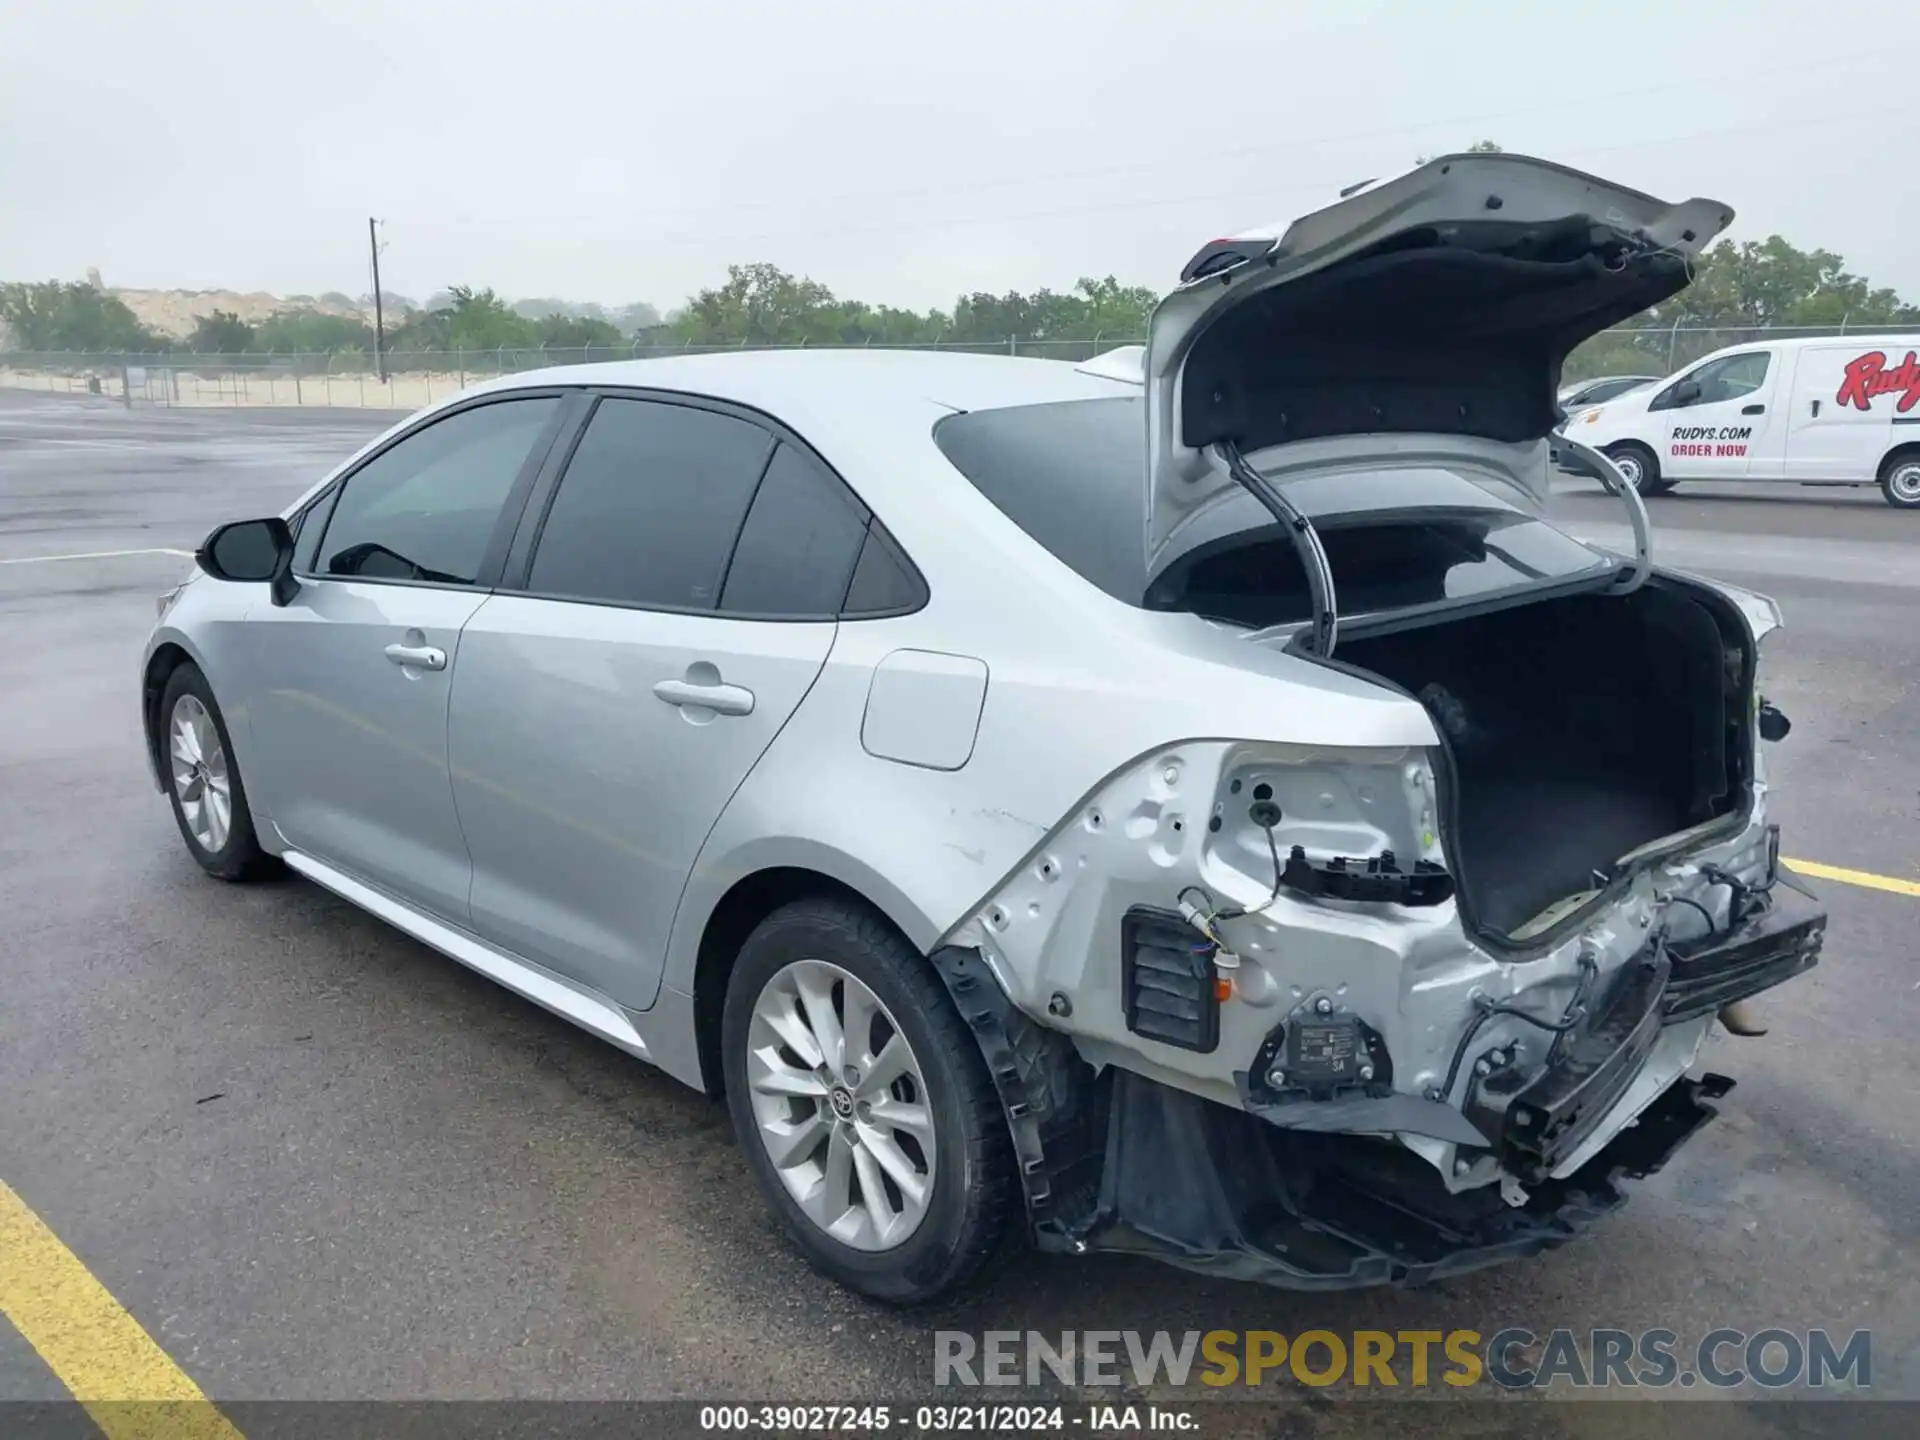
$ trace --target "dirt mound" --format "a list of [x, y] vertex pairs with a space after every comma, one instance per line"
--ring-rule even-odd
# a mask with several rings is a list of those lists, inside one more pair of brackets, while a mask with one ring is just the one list
[[364, 308], [339, 296], [277, 296], [264, 292], [113, 289], [106, 291], [126, 304], [144, 326], [179, 339], [192, 333], [198, 320], [219, 311], [235, 314], [248, 324], [257, 324], [278, 312], [305, 311], [372, 321], [371, 307]]

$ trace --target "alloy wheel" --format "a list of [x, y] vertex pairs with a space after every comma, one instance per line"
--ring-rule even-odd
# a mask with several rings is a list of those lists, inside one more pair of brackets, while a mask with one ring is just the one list
[[747, 1043], [747, 1082], [759, 1137], [783, 1184], [802, 1212], [826, 1234], [854, 1249], [872, 1252], [891, 1250], [909, 1239], [925, 1218], [934, 1192], [936, 1146], [932, 1106], [919, 1061], [885, 1004], [864, 982], [836, 964], [802, 959], [772, 975], [753, 1005]]
[[176, 701], [169, 722], [170, 765], [175, 793], [189, 832], [202, 849], [212, 855], [223, 849], [231, 829], [232, 810], [231, 783], [228, 760], [211, 713], [196, 695], [183, 693]]
[[1920, 461], [1909, 461], [1896, 466], [1888, 476], [1887, 487], [1895, 500], [1904, 505], [1920, 505]]

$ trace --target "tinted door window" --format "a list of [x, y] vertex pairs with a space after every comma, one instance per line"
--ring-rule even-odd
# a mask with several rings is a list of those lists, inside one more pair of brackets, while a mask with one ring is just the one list
[[879, 521], [871, 522], [850, 584], [843, 612], [848, 618], [899, 614], [913, 611], [927, 602], [928, 594], [923, 580]]
[[532, 397], [489, 404], [455, 413], [404, 438], [349, 475], [326, 527], [315, 570], [324, 575], [474, 584], [514, 484], [560, 402], [554, 397]]
[[[1734, 400], [1757, 391], [1764, 384], [1769, 366], [1769, 353], [1762, 351], [1729, 356], [1704, 364], [1663, 392], [1654, 408], [1685, 408]], [[1677, 393], [1691, 382], [1699, 387], [1699, 396], [1682, 401]]]
[[538, 594], [674, 609], [714, 609], [733, 544], [775, 442], [758, 425], [711, 411], [652, 401], [611, 398], [600, 401], [555, 493], [533, 556], [527, 588]]
[[840, 611], [866, 530], [867, 514], [845, 487], [810, 456], [790, 445], [779, 445], [754, 498], [725, 579], [720, 609], [737, 614], [788, 617], [832, 617]]

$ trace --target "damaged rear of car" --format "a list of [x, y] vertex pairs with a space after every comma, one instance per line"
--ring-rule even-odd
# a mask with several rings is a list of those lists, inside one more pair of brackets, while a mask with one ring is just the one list
[[1090, 582], [1143, 611], [1204, 619], [1253, 657], [1280, 654], [1417, 702], [1432, 722], [1430, 745], [1331, 745], [1310, 717], [1318, 692], [1274, 679], [1266, 740], [1240, 739], [1200, 687], [1188, 695], [1185, 732], [1105, 777], [946, 935], [932, 957], [984, 1053], [1012, 1132], [1032, 1233], [1045, 1248], [1147, 1252], [1198, 1270], [1307, 1289], [1422, 1280], [1549, 1248], [1622, 1201], [1621, 1179], [1651, 1174], [1708, 1118], [1730, 1079], [1689, 1075], [1717, 1018], [1737, 1034], [1757, 1029], [1743, 1002], [1816, 963], [1826, 916], [1781, 866], [1759, 747], [1785, 727], [1761, 694], [1761, 644], [1780, 618], [1766, 599], [1658, 569], [1639, 498], [1598, 460], [1635, 527], [1631, 558], [1587, 547], [1542, 519], [1561, 362], [1584, 339], [1685, 288], [1691, 259], [1732, 217], [1717, 201], [1672, 205], [1538, 160], [1448, 156], [1279, 230], [1209, 245], [1156, 314], [1133, 394], [953, 415], [935, 430], [942, 451], [996, 506]]

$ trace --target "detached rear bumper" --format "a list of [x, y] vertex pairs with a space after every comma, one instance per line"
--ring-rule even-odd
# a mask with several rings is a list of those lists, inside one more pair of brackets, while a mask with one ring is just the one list
[[[1393, 1104], [1417, 1098], [1264, 1104], [1242, 1083], [1248, 1109], [1233, 1108], [1112, 1066], [1096, 1075], [1064, 1036], [1034, 1023], [1012, 1007], [974, 951], [948, 947], [932, 957], [986, 1055], [1013, 1132], [1035, 1240], [1043, 1249], [1147, 1254], [1196, 1271], [1302, 1290], [1420, 1283], [1554, 1248], [1624, 1202], [1620, 1181], [1652, 1175], [1716, 1112], [1711, 1103], [1733, 1087], [1730, 1078], [1681, 1074], [1708, 1016], [1719, 1007], [1776, 985], [1816, 964], [1827, 918], [1815, 904], [1778, 891], [1725, 934], [1669, 949], [1658, 944], [1613, 976], [1582, 1029], [1568, 1034], [1544, 1066], [1500, 1091], [1479, 1086], [1462, 1117], [1485, 1141], [1485, 1148], [1460, 1151], [1495, 1160], [1509, 1182], [1452, 1190], [1431, 1162], [1394, 1139]], [[1650, 1063], [1665, 1033], [1687, 1045], [1672, 1069]], [[1301, 1112], [1344, 1105], [1337, 1124]]]
[[1106, 1165], [1096, 1211], [1080, 1235], [1040, 1236], [1043, 1248], [1139, 1253], [1202, 1273], [1308, 1290], [1418, 1284], [1538, 1253], [1565, 1243], [1626, 1200], [1618, 1180], [1652, 1175], [1715, 1111], [1709, 1102], [1732, 1087], [1723, 1076], [1679, 1080], [1611, 1143], [1568, 1178], [1531, 1189], [1523, 1206], [1508, 1206], [1495, 1185], [1450, 1195], [1426, 1161], [1386, 1139], [1287, 1130], [1128, 1073], [1120, 1073], [1114, 1084]]

